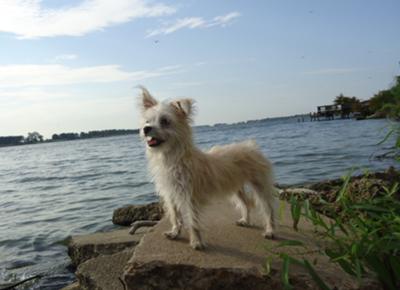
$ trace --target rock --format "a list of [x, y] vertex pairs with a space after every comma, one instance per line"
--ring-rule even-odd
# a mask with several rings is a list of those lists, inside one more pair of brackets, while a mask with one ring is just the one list
[[76, 282], [74, 283], [69, 285], [61, 289], [62, 290], [82, 290], [82, 289], [79, 284], [80, 283]]
[[[281, 279], [281, 260], [273, 260], [271, 273], [265, 277], [263, 266], [267, 258], [272, 256], [269, 250], [283, 240], [300, 240], [307, 246], [303, 247], [284, 247], [274, 250], [300, 259], [305, 258], [315, 264], [315, 269], [326, 283], [333, 289], [372, 289], [377, 290], [381, 287], [372, 277], [363, 279], [363, 284], [359, 288], [354, 278], [345, 273], [325, 256], [317, 251], [320, 240], [316, 237], [313, 226], [301, 218], [298, 232], [293, 230], [289, 204], [281, 201], [279, 216], [280, 226], [275, 240], [266, 240], [261, 237], [262, 230], [260, 221], [255, 215], [251, 217], [252, 227], [239, 227], [235, 225], [238, 215], [228, 203], [217, 202], [204, 211], [202, 220], [204, 237], [207, 242], [207, 248], [203, 251], [196, 251], [190, 248], [186, 231], [178, 240], [172, 241], [165, 238], [162, 233], [170, 228], [167, 218], [160, 219], [163, 213], [161, 206], [157, 203], [137, 206], [127, 206], [114, 211], [113, 220], [115, 224], [128, 225], [139, 220], [162, 220], [140, 240], [147, 229], [142, 228], [132, 237], [127, 230], [71, 238], [69, 252], [74, 265], [79, 265], [77, 273], [80, 288], [72, 288], [67, 290], [94, 289], [247, 289], [283, 289]], [[389, 187], [395, 181], [400, 180], [400, 173], [393, 168], [385, 172], [352, 177], [349, 184], [351, 197], [355, 201], [380, 195], [383, 186]], [[302, 186], [298, 188], [288, 187], [281, 190], [281, 197], [288, 200], [293, 195], [310, 198], [312, 204], [320, 203], [320, 196], [329, 201], [334, 201], [343, 183], [341, 178]], [[299, 266], [291, 265], [290, 280], [295, 289], [319, 289], [310, 276]], [[400, 198], [399, 189], [396, 194]]]
[[[284, 200], [290, 200], [292, 196], [294, 196], [301, 200], [308, 199], [315, 209], [328, 216], [333, 217], [341, 212], [340, 204], [336, 203], [336, 200], [344, 184], [344, 179], [334, 179], [303, 185], [302, 188], [285, 187], [279, 191], [280, 198]], [[385, 192], [385, 188], [392, 189], [394, 184], [400, 180], [400, 172], [391, 166], [387, 171], [383, 172], [369, 173], [362, 175], [351, 177], [347, 186], [346, 197], [354, 203], [358, 203], [383, 195]], [[395, 193], [394, 191], [394, 196], [400, 200], [400, 186]], [[324, 202], [320, 202], [322, 198]]]
[[155, 221], [161, 219], [163, 215], [163, 210], [158, 202], [142, 205], [130, 205], [120, 208], [116, 209], [113, 214], [112, 222], [117, 225], [130, 226], [134, 222], [138, 220], [151, 220]]
[[[383, 172], [369, 173], [351, 177], [348, 186], [348, 193], [350, 198], [354, 201], [359, 201], [365, 199], [369, 199], [381, 194], [385, 187], [390, 189], [394, 184], [400, 180], [400, 172], [392, 167], [390, 167], [387, 171]], [[320, 192], [320, 193], [325, 200], [329, 202], [335, 201], [338, 194], [344, 183], [343, 179], [336, 179], [334, 180], [329, 180], [316, 183], [310, 185], [310, 189]], [[400, 189], [398, 189], [397, 194], [400, 198]]]
[[123, 270], [126, 264], [133, 254], [134, 248], [130, 248], [112, 255], [98, 256], [97, 258], [91, 259], [79, 265], [76, 275], [82, 290], [124, 290], [123, 285], [120, 278], [123, 273]]
[[[314, 235], [314, 226], [301, 219], [299, 226], [300, 232], [295, 232], [292, 228], [292, 222], [289, 205], [285, 203], [280, 216], [280, 226], [275, 240], [267, 240], [262, 237], [261, 222], [256, 216], [252, 216], [253, 225], [249, 227], [239, 227], [234, 224], [239, 216], [228, 202], [226, 203], [214, 203], [204, 211], [202, 222], [204, 226], [203, 232], [207, 247], [205, 251], [195, 251], [188, 245], [188, 237], [186, 232], [177, 240], [168, 240], [163, 236], [163, 232], [169, 229], [170, 225], [167, 219], [163, 219], [149, 232], [144, 236], [141, 242], [136, 248], [133, 256], [128, 263], [122, 278], [127, 289], [169, 289], [211, 289], [280, 289], [275, 282], [275, 277], [279, 281], [280, 275], [267, 279], [263, 277], [263, 266], [267, 258], [271, 253], [265, 249], [275, 247], [281, 240], [302, 240], [306, 248], [292, 247], [278, 247], [277, 251], [300, 258], [305, 257], [310, 261], [317, 263], [315, 267], [318, 272], [329, 285], [341, 289], [355, 289], [355, 281], [345, 273], [336, 265], [330, 262], [327, 256], [321, 255], [316, 251], [318, 242]], [[315, 284], [302, 268], [291, 267], [292, 281], [296, 281], [299, 289], [317, 289]], [[274, 272], [280, 272], [281, 266], [281, 260], [274, 260], [272, 264]], [[250, 287], [238, 287], [233, 283], [252, 283]], [[221, 281], [230, 285], [226, 287], [218, 283]]]
[[134, 235], [130, 235], [128, 230], [126, 229], [103, 233], [97, 233], [88, 235], [76, 236], [72, 237], [68, 244], [68, 254], [72, 260], [72, 265], [76, 267], [80, 264], [99, 255], [108, 255], [116, 253], [128, 248], [135, 247], [148, 229], [149, 228], [140, 228]]
[[248, 271], [226, 268], [201, 268], [191, 265], [169, 264], [158, 261], [154, 261], [143, 265], [133, 266], [133, 270], [129, 268], [127, 269], [128, 273], [133, 271], [136, 275], [129, 275], [124, 278], [125, 289], [145, 290], [152, 289], [164, 290], [171, 289], [190, 289], [195, 290], [218, 289], [250, 289], [255, 290], [278, 289], [282, 289], [280, 279], [264, 279], [264, 277], [255, 271]]

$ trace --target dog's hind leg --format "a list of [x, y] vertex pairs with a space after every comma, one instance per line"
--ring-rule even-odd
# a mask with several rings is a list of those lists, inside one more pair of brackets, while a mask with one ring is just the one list
[[244, 192], [244, 188], [241, 188], [235, 195], [237, 199], [237, 205], [240, 209], [241, 213], [241, 218], [235, 223], [239, 226], [247, 226], [250, 224], [249, 217], [249, 211], [251, 206], [251, 202]]
[[165, 202], [165, 206], [167, 210], [172, 227], [170, 231], [164, 233], [165, 236], [170, 239], [175, 239], [179, 237], [181, 231], [182, 225], [182, 217], [180, 212], [176, 205], [171, 202], [166, 200]]
[[264, 178], [260, 178], [251, 182], [254, 189], [256, 193], [256, 196], [260, 204], [262, 209], [265, 216], [265, 230], [263, 234], [265, 238], [274, 239], [275, 221], [275, 198], [273, 194], [274, 190], [273, 184], [269, 180], [265, 180], [265, 176]]

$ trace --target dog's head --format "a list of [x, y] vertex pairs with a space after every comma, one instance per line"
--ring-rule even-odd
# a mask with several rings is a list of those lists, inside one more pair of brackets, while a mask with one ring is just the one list
[[139, 106], [141, 110], [141, 122], [140, 135], [147, 142], [147, 147], [151, 150], [169, 150], [180, 147], [180, 145], [187, 144], [192, 140], [190, 124], [194, 109], [193, 104], [193, 100], [189, 99], [181, 99], [169, 102], [159, 102], [143, 87], [141, 87], [141, 93], [139, 101]]

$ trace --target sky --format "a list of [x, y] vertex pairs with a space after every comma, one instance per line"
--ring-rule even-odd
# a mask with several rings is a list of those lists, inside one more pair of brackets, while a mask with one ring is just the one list
[[388, 88], [396, 75], [400, 75], [399, 0], [325, 0], [217, 0], [0, 0], [0, 136], [23, 135], [36, 130], [48, 138], [55, 133], [111, 129], [130, 129], [138, 127], [139, 113], [137, 107], [138, 85], [143, 85], [159, 100], [187, 97], [196, 100], [197, 113], [194, 119], [197, 125], [234, 122], [314, 112], [318, 105], [330, 104], [338, 94], [368, 99], [380, 90]]

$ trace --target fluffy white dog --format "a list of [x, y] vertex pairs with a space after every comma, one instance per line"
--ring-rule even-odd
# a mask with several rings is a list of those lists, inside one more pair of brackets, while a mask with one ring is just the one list
[[[254, 141], [213, 147], [209, 152], [203, 152], [195, 147], [192, 136], [191, 121], [193, 113], [193, 100], [187, 99], [182, 99], [170, 102], [158, 102], [143, 86], [139, 103], [142, 113], [142, 123], [140, 134], [147, 144], [146, 151], [149, 163], [149, 167], [155, 182], [156, 188], [163, 201], [172, 226], [171, 231], [164, 233], [168, 239], [178, 238], [183, 224], [189, 232], [191, 246], [195, 249], [201, 249], [205, 247], [200, 232], [200, 215], [202, 207], [206, 204], [212, 202], [214, 197], [235, 196], [240, 207], [242, 216], [236, 223], [241, 226], [249, 225], [249, 211], [256, 203], [260, 206], [265, 219], [265, 231], [263, 235], [267, 238], [273, 238], [275, 224], [274, 209], [274, 190], [271, 164], [262, 154]], [[245, 192], [245, 186], [250, 186], [254, 192]]]

